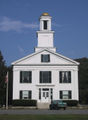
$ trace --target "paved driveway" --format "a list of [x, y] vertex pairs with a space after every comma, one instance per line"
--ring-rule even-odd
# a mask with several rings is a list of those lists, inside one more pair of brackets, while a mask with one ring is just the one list
[[36, 110], [22, 109], [16, 109], [14, 110], [10, 109], [8, 110], [0, 110], [0, 114], [20, 114], [18, 115], [23, 114], [88, 114], [88, 109], [82, 110], [84, 109], [81, 110], [73, 109], [61, 110], [63, 109], [59, 110]]

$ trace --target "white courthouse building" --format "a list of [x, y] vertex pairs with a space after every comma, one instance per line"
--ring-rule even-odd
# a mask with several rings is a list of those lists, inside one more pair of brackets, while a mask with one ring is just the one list
[[37, 100], [38, 105], [40, 105], [43, 107], [42, 105], [46, 103], [48, 104], [52, 101], [50, 100], [79, 100], [78, 87], [78, 67], [79, 63], [60, 54], [56, 52], [56, 48], [54, 46], [54, 31], [52, 31], [51, 26], [51, 19], [52, 17], [47, 13], [43, 13], [40, 17], [40, 29], [41, 30], [37, 31], [37, 46], [35, 49], [34, 53], [20, 59], [12, 63], [13, 67], [13, 100], [22, 99], [30, 99]]

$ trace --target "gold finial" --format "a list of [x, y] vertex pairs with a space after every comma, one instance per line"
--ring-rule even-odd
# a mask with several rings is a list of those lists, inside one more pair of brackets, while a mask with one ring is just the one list
[[49, 14], [47, 13], [43, 13], [42, 16], [49, 16]]

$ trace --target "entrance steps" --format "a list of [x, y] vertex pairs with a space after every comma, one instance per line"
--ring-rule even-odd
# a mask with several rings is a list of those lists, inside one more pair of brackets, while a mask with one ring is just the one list
[[44, 103], [38, 102], [37, 104], [37, 108], [40, 109], [49, 109], [49, 104], [51, 103]]

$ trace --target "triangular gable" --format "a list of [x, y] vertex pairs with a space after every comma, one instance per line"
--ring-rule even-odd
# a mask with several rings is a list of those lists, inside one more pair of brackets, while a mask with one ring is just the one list
[[[47, 64], [51, 64], [55, 65], [53, 64], [66, 65], [79, 65], [79, 63], [62, 55], [54, 52], [48, 49], [45, 49], [41, 50], [32, 54], [31, 54], [16, 61], [11, 64], [14, 65], [26, 65], [31, 64], [29, 65], [38, 64], [44, 64], [42, 63], [41, 62], [41, 54], [50, 54], [51, 58], [50, 56], [51, 59], [49, 63]], [[46, 64], [48, 63], [43, 63]]]

